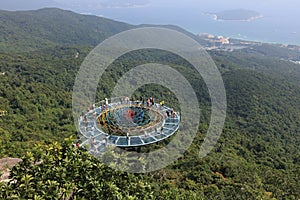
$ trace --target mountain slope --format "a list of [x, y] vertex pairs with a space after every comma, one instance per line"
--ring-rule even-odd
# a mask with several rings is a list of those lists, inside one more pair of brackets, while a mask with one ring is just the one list
[[[142, 176], [151, 182], [153, 194], [158, 199], [299, 199], [300, 157], [298, 148], [300, 140], [300, 107], [299, 79], [297, 65], [281, 61], [275, 55], [256, 53], [254, 48], [251, 52], [210, 52], [221, 72], [225, 85], [228, 103], [227, 117], [224, 131], [213, 150], [205, 159], [199, 159], [198, 153], [207, 129], [209, 118], [202, 118], [198, 133], [192, 145], [186, 152], [184, 156], [167, 168]], [[92, 47], [110, 35], [136, 26], [129, 25], [97, 17], [79, 15], [71, 12], [57, 9], [43, 9], [43, 10], [24, 12], [1, 12], [1, 33], [0, 72], [5, 72], [0, 78], [0, 109], [7, 110], [9, 115], [0, 117], [0, 156], [22, 156], [32, 149], [33, 144], [43, 144], [55, 141], [61, 143], [64, 138], [76, 133], [72, 118], [71, 97], [75, 77], [81, 63]], [[30, 178], [30, 188], [47, 194], [47, 190], [39, 186], [51, 187], [53, 191], [61, 191], [61, 187], [52, 185], [57, 179], [67, 184], [71, 183], [74, 190], [83, 187], [87, 195], [91, 192], [101, 190], [95, 179], [87, 180], [84, 173], [79, 174], [84, 185], [78, 183], [78, 177], [67, 176], [65, 172], [73, 172], [72, 168], [76, 165], [78, 171], [84, 171], [88, 165], [76, 164], [63, 156], [58, 159], [30, 167], [31, 162], [25, 162], [14, 170], [15, 180], [7, 187], [0, 184], [0, 199], [4, 195], [16, 194], [20, 191], [30, 195], [35, 193], [18, 186], [25, 177]], [[134, 52], [121, 58], [110, 66], [102, 78], [99, 94], [101, 98], [109, 95], [109, 90], [120, 77], [133, 67], [140, 64], [154, 62], [165, 64], [175, 68], [188, 79], [199, 97], [201, 112], [210, 110], [210, 101], [205, 84], [187, 62], [164, 51], [143, 50]], [[165, 89], [149, 85], [146, 89], [136, 91], [146, 96], [152, 96], [158, 99], [165, 97], [167, 103], [176, 102], [176, 98], [170, 99]], [[78, 159], [82, 161], [94, 159], [73, 148], [69, 153], [76, 152], [80, 154]], [[57, 143], [51, 150], [58, 156], [57, 151], [65, 156], [65, 149], [61, 149]], [[92, 161], [88, 172], [95, 173], [105, 172], [92, 167], [96, 163]], [[140, 184], [125, 176], [121, 179], [137, 185]], [[35, 171], [49, 171], [49, 177]], [[113, 182], [121, 177], [106, 177]], [[28, 160], [32, 160], [32, 154], [27, 154]], [[41, 158], [37, 151], [37, 161]], [[141, 199], [149, 198], [142, 194]], [[158, 145], [147, 149], [162, 147]]]
[[71, 45], [94, 46], [106, 38], [116, 33], [135, 27], [125, 23], [118, 22], [100, 17], [84, 15], [80, 15], [73, 12], [54, 8], [48, 8], [34, 11], [20, 11], [14, 12], [4, 11], [0, 11], [0, 30], [1, 34], [0, 39], [0, 51], [5, 52], [12, 51], [19, 52], [40, 49], [46, 47], [58, 45], [60, 46], [67, 45]]
[[[105, 39], [120, 32], [134, 28], [153, 27], [154, 25], [146, 25], [144, 24], [137, 26], [111, 20], [106, 18], [89, 15], [84, 15], [56, 8], [45, 8], [40, 10], [28, 11], [0, 11], [0, 52], [22, 52], [39, 50], [50, 47], [71, 45], [88, 46], [95, 46]], [[198, 42], [202, 43], [205, 41], [177, 26], [171, 25], [155, 25], [157, 27], [163, 27], [172, 29], [186, 34], [198, 41]]]

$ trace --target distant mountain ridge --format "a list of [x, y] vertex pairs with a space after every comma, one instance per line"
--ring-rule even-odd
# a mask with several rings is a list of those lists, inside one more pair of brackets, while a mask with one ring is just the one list
[[2, 0], [4, 1], [0, 1], [0, 8], [3, 10], [15, 11], [18, 10], [18, 11], [23, 10], [32, 10], [50, 7], [55, 7], [63, 9], [69, 9], [74, 10], [80, 12], [88, 12], [92, 10], [98, 10], [104, 8], [118, 8], [131, 7], [144, 6], [148, 4], [150, 0], [125, 0], [127, 1], [119, 0], [100, 0], [102, 1], [96, 0], [77, 1], [63, 0], [8, 0]]
[[61, 7], [61, 6], [57, 1], [53, 0], [4, 0], [0, 1], [0, 6], [1, 10], [7, 10], [11, 11], [20, 10], [33, 10], [42, 8], [47, 7]]
[[70, 45], [75, 45], [94, 46], [106, 38], [119, 32], [133, 28], [135, 26], [100, 17], [87, 15], [82, 15], [69, 11], [53, 8], [46, 8], [33, 11], [0, 11], [0, 29], [1, 33], [0, 38], [0, 51], [28, 51], [42, 48], [45, 46]]
[[[79, 14], [72, 11], [64, 10], [57, 8], [44, 8], [39, 10], [27, 11], [0, 11], [0, 52], [19, 52], [34, 51], [38, 49], [43, 49], [44, 47], [63, 46], [67, 45], [72, 46], [76, 45], [83, 46], [95, 46], [105, 39], [120, 32], [134, 28], [154, 26], [146, 24], [138, 25], [132, 25], [97, 16]], [[163, 27], [173, 29], [177, 31], [185, 33], [199, 42], [202, 43], [205, 41], [195, 35], [177, 26], [171, 25], [154, 25], [157, 27]]]

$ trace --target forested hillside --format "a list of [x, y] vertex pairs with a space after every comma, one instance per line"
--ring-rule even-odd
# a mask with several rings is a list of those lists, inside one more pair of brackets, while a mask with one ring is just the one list
[[70, 11], [66, 11], [54, 8], [49, 9], [44, 9], [33, 11], [18, 11], [16, 12], [0, 11], [0, 30], [1, 34], [0, 39], [0, 52], [23, 52], [46, 48], [52, 46], [79, 45], [88, 46], [86, 45], [94, 46], [96, 45], [108, 37], [119, 32], [132, 28], [133, 26], [131, 25], [107, 19], [94, 16], [83, 15], [79, 15]]
[[[277, 49], [276, 54], [269, 52], [267, 48], [260, 47], [229, 52], [215, 51], [209, 52], [221, 72], [225, 85], [228, 105], [227, 116], [224, 130], [217, 144], [209, 155], [202, 159], [197, 156], [207, 130], [210, 114], [210, 100], [205, 83], [188, 63], [177, 56], [164, 51], [152, 50], [135, 51], [120, 58], [110, 66], [99, 84], [97, 94], [99, 100], [109, 95], [113, 86], [122, 75], [137, 65], [150, 62], [168, 64], [185, 76], [195, 90], [201, 107], [201, 122], [194, 142], [180, 159], [166, 168], [158, 171], [140, 175], [118, 172], [105, 166], [83, 149], [71, 146], [76, 137], [76, 131], [72, 117], [72, 93], [74, 81], [78, 70], [84, 58], [95, 45], [111, 35], [135, 27], [130, 25], [96, 17], [79, 15], [71, 12], [54, 9], [44, 9], [30, 12], [0, 12], [0, 92], [0, 110], [7, 110], [7, 115], [0, 117], [0, 157], [22, 157], [24, 161], [12, 169], [10, 183], [0, 183], [0, 199], [178, 199], [300, 199], [300, 193], [300, 112], [300, 66], [282, 59], [288, 56], [283, 49]], [[136, 91], [137, 95], [142, 94], [167, 99], [166, 103], [176, 104], [177, 101], [167, 89], [156, 85], [148, 85]], [[163, 143], [150, 146], [144, 151], [162, 147]], [[293, 51], [293, 58], [298, 53]], [[272, 46], [272, 50], [280, 47]]]

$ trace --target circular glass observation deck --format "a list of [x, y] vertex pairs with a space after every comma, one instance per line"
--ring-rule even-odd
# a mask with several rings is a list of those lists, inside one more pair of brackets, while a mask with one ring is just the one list
[[79, 129], [81, 136], [79, 145], [87, 148], [94, 152], [99, 153], [104, 149], [106, 145], [113, 145], [119, 147], [135, 147], [147, 145], [161, 141], [173, 135], [179, 129], [180, 118], [179, 114], [169, 107], [155, 103], [152, 104], [135, 101], [123, 100], [128, 98], [119, 97], [103, 101], [93, 105], [91, 109], [89, 107], [86, 113], [81, 116], [79, 120]]

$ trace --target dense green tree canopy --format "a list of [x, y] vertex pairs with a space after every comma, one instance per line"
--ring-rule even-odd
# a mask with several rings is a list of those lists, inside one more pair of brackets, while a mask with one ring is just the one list
[[[169, 65], [185, 76], [196, 92], [201, 110], [201, 119], [199, 129], [193, 143], [179, 160], [168, 167], [152, 173], [137, 175], [114, 171], [101, 163], [84, 150], [73, 147], [70, 141], [63, 139], [77, 135], [72, 116], [71, 96], [75, 78], [81, 63], [93, 46], [107, 37], [133, 26], [100, 18], [77, 15], [66, 11], [46, 9], [34, 12], [22, 13], [0, 12], [1, 19], [0, 62], [0, 72], [6, 72], [0, 76], [0, 110], [5, 110], [9, 114], [0, 117], [0, 157], [23, 157], [23, 162], [12, 169], [10, 183], [1, 183], [0, 199], [7, 199], [225, 199], [300, 199], [300, 154], [299, 150], [300, 138], [300, 66], [287, 60], [299, 58], [299, 51], [276, 45], [266, 44], [231, 52], [213, 51], [209, 52], [222, 73], [227, 95], [228, 106], [226, 122], [223, 132], [212, 152], [206, 157], [200, 160], [198, 153], [209, 125], [210, 113], [210, 98], [205, 84], [189, 63], [174, 55], [164, 51], [152, 50], [135, 51], [118, 59], [107, 70], [101, 78], [97, 92], [97, 99], [101, 100], [110, 94], [113, 86], [122, 75], [137, 65], [153, 62]], [[143, 86], [136, 91], [135, 95], [152, 96], [174, 106], [179, 107], [177, 99], [167, 88], [153, 84]], [[170, 140], [142, 148], [140, 152], [147, 152], [160, 148]], [[63, 20], [58, 20], [53, 16], [49, 18], [50, 28], [44, 25], [53, 11]], [[23, 22], [28, 25], [26, 29], [18, 28]], [[97, 30], [103, 32], [99, 37]], [[85, 23], [83, 28], [76, 27]]]
[[103, 164], [97, 159], [83, 149], [72, 146], [73, 139], [69, 139], [61, 144], [55, 143], [45, 146], [37, 146], [32, 152], [28, 152], [23, 158], [23, 161], [13, 168], [10, 176], [11, 180], [8, 184], [1, 187], [0, 199], [13, 199], [17, 198], [26, 199], [153, 199], [153, 192], [149, 183], [141, 176], [134, 175], [113, 170]]

